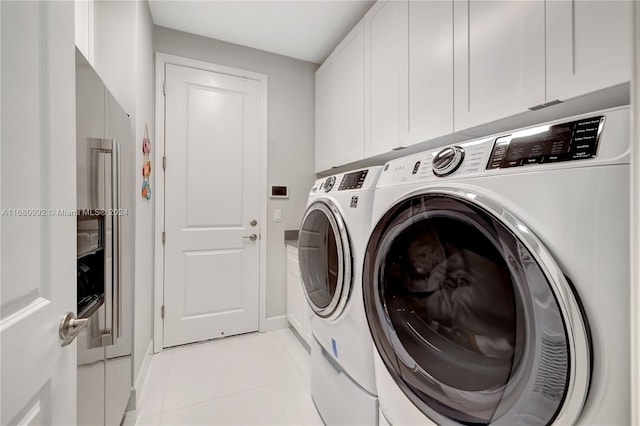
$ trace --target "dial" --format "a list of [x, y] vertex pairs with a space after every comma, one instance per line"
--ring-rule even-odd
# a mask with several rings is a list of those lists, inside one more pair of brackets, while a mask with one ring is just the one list
[[434, 174], [439, 177], [443, 177], [453, 173], [459, 168], [463, 161], [465, 152], [463, 148], [458, 146], [451, 146], [443, 149], [437, 153], [432, 162], [432, 169]]
[[333, 187], [335, 183], [336, 179], [335, 176], [330, 176], [325, 182], [323, 187], [325, 191], [325, 192], [329, 192]]

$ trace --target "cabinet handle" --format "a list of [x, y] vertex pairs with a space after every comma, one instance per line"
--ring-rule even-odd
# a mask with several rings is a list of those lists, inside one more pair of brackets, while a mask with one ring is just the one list
[[558, 104], [564, 102], [556, 98], [556, 100], [551, 101], [534, 106], [528, 108], [529, 110], [534, 111], [541, 109]]

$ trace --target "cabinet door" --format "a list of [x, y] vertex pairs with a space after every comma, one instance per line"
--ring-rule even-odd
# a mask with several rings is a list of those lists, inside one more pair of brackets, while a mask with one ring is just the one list
[[343, 40], [316, 73], [316, 155], [315, 168], [316, 172], [322, 171], [362, 159], [364, 155], [364, 39], [362, 23], [359, 23]]
[[77, 47], [89, 62], [91, 64], [93, 64], [93, 43], [94, 21], [94, 0], [75, 0], [74, 4], [75, 12], [75, 43]]
[[337, 67], [335, 63], [335, 56], [328, 58], [322, 66], [316, 71], [315, 82], [315, 100], [316, 106], [315, 116], [316, 120], [315, 125], [315, 171], [318, 172], [331, 168], [333, 164], [332, 153], [338, 143], [339, 107], [338, 109], [339, 100]]
[[508, 1], [456, 0], [454, 4], [454, 36], [455, 50], [454, 69], [455, 99], [455, 131], [461, 130], [523, 112], [529, 108], [545, 102], [545, 38], [544, 17], [545, 3], [541, 0]]
[[299, 273], [298, 252], [297, 248], [287, 245], [287, 317], [290, 323], [302, 337], [304, 333], [305, 309], [307, 303], [303, 291]]
[[341, 165], [360, 160], [364, 157], [364, 139], [365, 121], [364, 102], [365, 91], [364, 78], [364, 35], [362, 22], [360, 22], [344, 40], [339, 47], [340, 51], [337, 65], [340, 97], [338, 105], [340, 113], [338, 144], [334, 147], [332, 167]]
[[629, 81], [631, 76], [632, 36], [632, 20], [633, 12], [632, 1], [572, 0], [547, 2], [546, 16], [547, 34], [547, 101], [562, 100], [580, 95]]
[[365, 158], [386, 152], [401, 146], [400, 139], [400, 115], [401, 107], [400, 103], [401, 93], [408, 90], [407, 84], [408, 46], [407, 35], [408, 1], [390, 1], [378, 1], [366, 15], [364, 19], [366, 35], [365, 39], [366, 67], [365, 79], [367, 83], [367, 134], [365, 146]]
[[409, 41], [408, 52], [408, 83], [401, 92], [401, 145], [407, 146], [448, 134], [453, 132], [453, 1], [410, 0], [408, 4], [408, 37]]

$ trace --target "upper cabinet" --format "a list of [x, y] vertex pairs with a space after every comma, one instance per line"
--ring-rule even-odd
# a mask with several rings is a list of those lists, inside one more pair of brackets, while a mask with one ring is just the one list
[[[316, 73], [316, 171], [321, 171], [486, 124], [496, 122], [508, 128], [510, 117], [631, 81], [632, 0], [579, 0], [379, 0]], [[599, 95], [604, 105], [608, 103], [606, 91]], [[576, 101], [565, 112], [580, 104]]]
[[519, 113], [545, 102], [545, 4], [543, 0], [525, 1], [471, 1], [454, 1], [455, 75], [455, 130], [461, 130]]
[[454, 120], [453, 85], [454, 56], [453, 33], [453, 0], [430, 1], [426, 0], [413, 0], [408, 2], [408, 56], [406, 63], [409, 71], [402, 76], [408, 79], [401, 91], [401, 124], [400, 131], [401, 145], [407, 146], [452, 133]]
[[316, 172], [325, 170], [362, 159], [364, 155], [364, 133], [365, 129], [364, 96], [365, 91], [364, 78], [364, 35], [362, 21], [356, 26], [316, 72], [316, 118], [315, 165]]
[[453, 1], [431, 1], [425, 0], [397, 1], [378, 1], [364, 17], [365, 35], [366, 92], [365, 115], [367, 124], [365, 138], [365, 158], [405, 147], [453, 132]]
[[364, 17], [365, 39], [365, 81], [367, 90], [365, 91], [366, 131], [365, 156], [370, 157], [400, 147], [400, 130], [401, 94], [407, 81], [408, 45], [407, 35], [408, 21], [408, 1], [377, 1]]
[[461, 130], [532, 110], [629, 81], [631, 73], [632, 1], [562, 0], [545, 1], [541, 0], [514, 1], [456, 0], [454, 8], [455, 66], [455, 131]]
[[75, 43], [77, 47], [86, 59], [92, 64], [93, 62], [93, 43], [94, 21], [94, 0], [74, 0], [75, 16]]
[[547, 42], [546, 47], [547, 69], [547, 101], [563, 100], [629, 81], [631, 76], [633, 1], [609, 1], [577, 0], [575, 1], [550, 1], [546, 3], [546, 20]]

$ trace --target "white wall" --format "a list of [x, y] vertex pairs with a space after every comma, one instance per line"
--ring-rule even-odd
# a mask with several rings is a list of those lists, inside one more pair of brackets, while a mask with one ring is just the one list
[[[290, 199], [272, 199], [268, 200], [267, 249], [267, 317], [274, 319], [286, 315], [286, 252], [284, 242], [284, 229], [298, 229], [303, 215], [307, 196], [314, 179], [314, 87], [315, 71], [319, 65], [258, 50], [156, 26], [154, 33], [154, 46], [156, 51], [264, 74], [269, 76], [268, 123], [268, 185], [289, 185]], [[282, 223], [273, 222], [273, 209], [282, 210]]]

